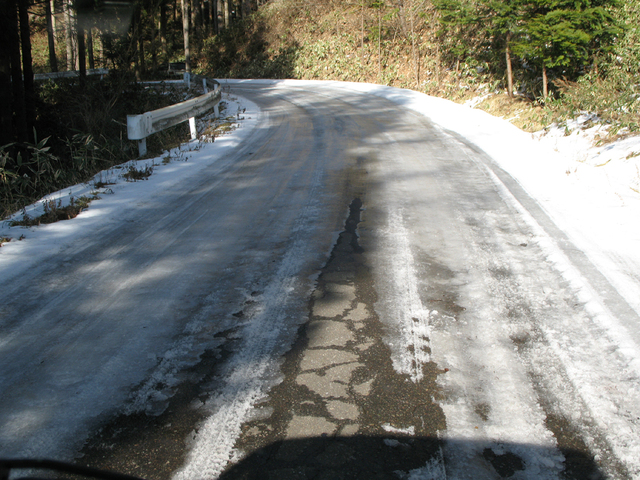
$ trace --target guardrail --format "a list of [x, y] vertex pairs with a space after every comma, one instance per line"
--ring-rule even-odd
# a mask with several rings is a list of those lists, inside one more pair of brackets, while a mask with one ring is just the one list
[[[197, 136], [195, 118], [213, 108], [216, 116], [219, 116], [218, 105], [221, 99], [221, 88], [218, 82], [199, 77], [195, 77], [202, 79], [205, 94], [193, 99], [149, 112], [137, 115], [127, 115], [127, 126], [128, 140], [138, 140], [139, 157], [147, 154], [146, 137], [182, 122], [189, 121], [191, 137], [194, 140]], [[185, 72], [185, 82], [190, 86], [191, 76]], [[214, 84], [214, 89], [209, 92], [210, 84]]]
[[[51, 79], [66, 78], [70, 78], [79, 77], [79, 71], [65, 71], [61, 72], [56, 72], [40, 74], [34, 74], [34, 81]], [[103, 76], [109, 74], [109, 69], [105, 68], [101, 68], [99, 69], [90, 69], [86, 70], [86, 75], [99, 75]]]

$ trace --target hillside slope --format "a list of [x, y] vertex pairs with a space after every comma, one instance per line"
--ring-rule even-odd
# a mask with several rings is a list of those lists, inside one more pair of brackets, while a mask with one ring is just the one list
[[[341, 2], [334, 0], [317, 0], [313, 2], [302, 2], [298, 0], [273, 0], [259, 8], [251, 18], [237, 23], [229, 30], [205, 40], [198, 57], [199, 71], [216, 77], [327, 80], [365, 82], [410, 89], [462, 103], [474, 99], [474, 106], [509, 120], [524, 131], [536, 132], [556, 122], [576, 117], [582, 111], [594, 112], [605, 122], [614, 124], [613, 133], [625, 128], [630, 132], [638, 130], [638, 101], [633, 72], [624, 67], [637, 63], [625, 59], [622, 66], [608, 65], [606, 74], [602, 58], [600, 72], [585, 75], [583, 80], [575, 83], [557, 77], [552, 84], [553, 95], [549, 101], [541, 103], [541, 80], [521, 59], [514, 59], [515, 88], [520, 92], [511, 100], [506, 94], [506, 72], [502, 55], [493, 55], [498, 59], [490, 63], [470, 55], [464, 61], [454, 60], [451, 53], [456, 41], [440, 32], [439, 13], [430, 0], [420, 0], [384, 2]], [[633, 20], [638, 1], [633, 1], [618, 12], [619, 22], [628, 24], [624, 36], [618, 41], [615, 53], [618, 59], [635, 55], [625, 45], [635, 38], [638, 29]]]
[[227, 74], [233, 77], [319, 79], [376, 83], [403, 88], [413, 88], [428, 93], [453, 93], [451, 82], [465, 90], [485, 79], [476, 72], [455, 71], [443, 66], [438, 50], [436, 12], [430, 2], [416, 1], [412, 10], [398, 6], [364, 7], [360, 4], [327, 0], [323, 2], [304, 3], [293, 0], [276, 0], [262, 6], [248, 22], [238, 23], [232, 29], [206, 41], [200, 59], [201, 68], [215, 75]]

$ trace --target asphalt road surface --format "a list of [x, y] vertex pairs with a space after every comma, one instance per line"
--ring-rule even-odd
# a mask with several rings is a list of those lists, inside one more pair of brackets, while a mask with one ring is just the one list
[[[240, 146], [187, 183], [162, 191], [142, 204], [122, 206], [122, 222], [105, 226], [21, 277], [1, 284], [0, 455], [62, 458], [152, 479], [257, 478], [300, 479], [376, 478], [473, 479], [524, 478], [636, 478], [640, 473], [625, 438], [637, 427], [635, 392], [618, 391], [617, 375], [627, 375], [616, 350], [545, 250], [545, 238], [556, 238], [565, 252], [573, 251], [533, 201], [483, 153], [421, 117], [382, 98], [340, 90], [237, 84], [230, 91], [257, 104], [262, 112], [256, 128]], [[603, 391], [618, 411], [597, 412]], [[602, 370], [592, 371], [584, 357], [601, 356]]]

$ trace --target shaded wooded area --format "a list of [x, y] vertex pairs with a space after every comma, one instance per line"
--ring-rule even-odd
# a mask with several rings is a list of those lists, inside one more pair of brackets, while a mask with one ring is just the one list
[[34, 141], [33, 129], [36, 118], [36, 98], [31, 40], [35, 17], [45, 21], [48, 45], [48, 71], [79, 70], [80, 82], [85, 80], [87, 68], [103, 67], [127, 70], [133, 67], [138, 81], [149, 71], [158, 71], [171, 60], [186, 59], [188, 71], [190, 49], [199, 45], [206, 36], [214, 35], [229, 27], [234, 19], [249, 15], [252, 8], [257, 8], [258, 4], [249, 0], [148, 0], [117, 2], [98, 0], [0, 0], [0, 27], [3, 47], [0, 51], [0, 146], [14, 141], [21, 142]]
[[[190, 48], [199, 48], [205, 37], [214, 36], [259, 6], [256, 2], [224, 0], [74, 0], [0, 0], [0, 204], [3, 216], [51, 191], [85, 180], [101, 169], [129, 160], [134, 155], [126, 138], [126, 115], [140, 113], [180, 101], [174, 93], [147, 89], [137, 82], [146, 78], [162, 78], [167, 76], [169, 62], [186, 62], [186, 71], [190, 70], [189, 58]], [[77, 71], [78, 77], [35, 82], [34, 73]], [[155, 152], [180, 139], [173, 132], [158, 136]], [[109, 75], [103, 79], [87, 76], [88, 69], [109, 68]]]

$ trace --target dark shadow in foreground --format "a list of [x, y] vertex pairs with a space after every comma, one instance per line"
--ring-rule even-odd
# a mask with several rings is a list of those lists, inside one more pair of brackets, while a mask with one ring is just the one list
[[[278, 441], [255, 451], [230, 467], [220, 476], [220, 480], [253, 479], [302, 480], [308, 479], [321, 480], [360, 479], [364, 480], [403, 479], [444, 480], [448, 478], [469, 478], [498, 479], [514, 477], [519, 472], [528, 473], [527, 479], [537, 470], [540, 477], [546, 478], [551, 472], [559, 473], [559, 478], [581, 480], [594, 480], [606, 478], [596, 464], [593, 458], [580, 451], [562, 450], [565, 459], [564, 464], [560, 463], [545, 468], [544, 464], [529, 465], [525, 457], [539, 459], [557, 456], [557, 451], [530, 445], [500, 444], [499, 448], [467, 442], [452, 442], [447, 450], [443, 441], [435, 438], [392, 434], [382, 437], [358, 435], [347, 437], [333, 437], [327, 436]], [[455, 453], [465, 458], [455, 458], [450, 462], [447, 457]]]

